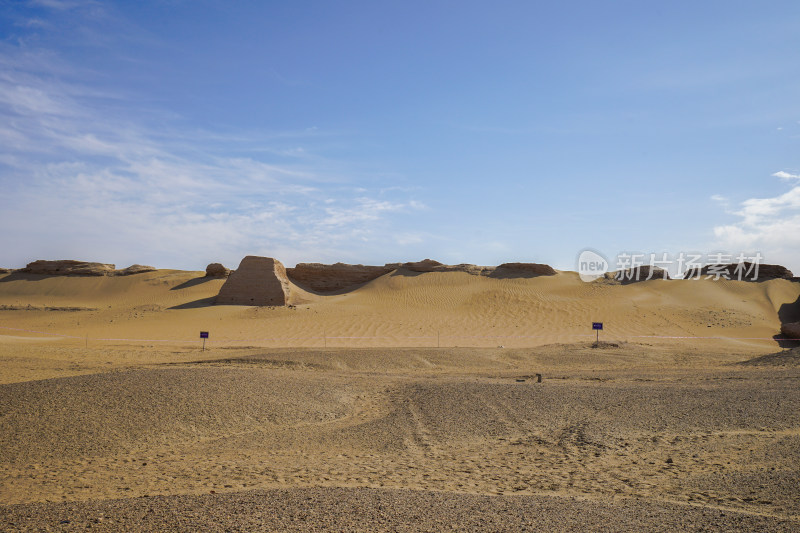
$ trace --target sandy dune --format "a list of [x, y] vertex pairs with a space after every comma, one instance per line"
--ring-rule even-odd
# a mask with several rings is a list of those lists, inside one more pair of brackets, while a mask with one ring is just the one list
[[[727, 344], [767, 351], [775, 347], [768, 339], [780, 333], [779, 313], [796, 313], [800, 284], [780, 279], [756, 283], [723, 281], [656, 280], [623, 286], [582, 283], [574, 272], [529, 279], [496, 279], [459, 272], [418, 273], [399, 271], [380, 277], [348, 293], [325, 296], [302, 292], [297, 307], [265, 308], [211, 305], [224, 280], [204, 277], [202, 272], [160, 271], [123, 277], [46, 277], [11, 273], [0, 277], [0, 314], [5, 329], [0, 332], [11, 335], [43, 336], [40, 332], [76, 337], [71, 341], [113, 339], [194, 344], [201, 329], [211, 331], [210, 346], [334, 347], [339, 346], [437, 346], [477, 346], [534, 346], [591, 339], [590, 322], [603, 321], [605, 340], [663, 342], [655, 337], [723, 337], [737, 339]], [[74, 311], [49, 311], [46, 307], [73, 307]], [[700, 338], [691, 344], [705, 346]], [[719, 346], [717, 339], [708, 346]]]
[[[584, 284], [572, 272], [534, 279], [496, 279], [456, 272], [386, 274], [350, 292], [325, 296], [310, 293], [294, 309], [208, 305], [223, 282], [196, 272], [162, 271], [119, 277], [43, 277], [8, 274], [0, 280], [0, 529], [193, 529], [226, 530], [319, 528], [437, 530], [448, 527], [520, 530], [523, 526], [568, 530], [795, 530], [800, 527], [800, 386], [800, 365], [796, 351], [776, 354], [781, 318], [795, 316], [800, 285], [784, 279], [761, 282], [654, 281], [628, 285]], [[592, 347], [591, 321], [605, 322], [602, 346]], [[201, 353], [198, 331], [211, 331], [209, 349]]]

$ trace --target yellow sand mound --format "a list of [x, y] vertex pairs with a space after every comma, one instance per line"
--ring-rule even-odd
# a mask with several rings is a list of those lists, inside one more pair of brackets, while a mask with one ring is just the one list
[[800, 284], [781, 279], [756, 283], [719, 280], [655, 280], [629, 285], [611, 285], [581, 282], [576, 273], [566, 272], [534, 278], [497, 279], [460, 272], [417, 273], [396, 270], [348, 292], [331, 295], [316, 295], [299, 291], [292, 306], [280, 307], [214, 306], [213, 302], [225, 280], [195, 272], [160, 270], [123, 277], [51, 277], [14, 273], [0, 276], [0, 334], [37, 337], [58, 336], [75, 337], [71, 342], [160, 342], [195, 342], [201, 330], [210, 332], [209, 347], [229, 345], [332, 347], [343, 346], [536, 346], [553, 343], [593, 340], [592, 322], [604, 322], [601, 340], [657, 342], [696, 337], [719, 343], [718, 337], [730, 338], [732, 345], [761, 346], [765, 354], [775, 350], [776, 343], [769, 340], [780, 332], [779, 314], [793, 305], [800, 295]]

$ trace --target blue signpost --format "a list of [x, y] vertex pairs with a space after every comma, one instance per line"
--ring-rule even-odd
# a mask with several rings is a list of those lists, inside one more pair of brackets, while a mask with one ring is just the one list
[[597, 337], [597, 338], [596, 342], [599, 343], [599, 331], [604, 329], [603, 328], [603, 323], [601, 322], [593, 322], [592, 325], [592, 329], [596, 331]]
[[203, 340], [203, 345], [202, 352], [203, 350], [204, 352], [206, 339], [210, 338], [209, 337], [209, 332], [205, 331], [201, 331], [200, 334], [200, 338], [204, 339]]

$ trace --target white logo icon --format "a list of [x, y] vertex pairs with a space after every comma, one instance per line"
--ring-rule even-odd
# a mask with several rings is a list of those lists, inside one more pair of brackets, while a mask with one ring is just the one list
[[584, 249], [579, 255], [577, 261], [577, 268], [580, 278], [583, 282], [590, 282], [604, 276], [608, 270], [609, 264], [606, 258], [598, 252], [590, 249]]

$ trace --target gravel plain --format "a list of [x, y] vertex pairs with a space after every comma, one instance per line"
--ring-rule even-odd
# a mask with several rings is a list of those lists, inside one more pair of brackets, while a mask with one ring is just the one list
[[559, 346], [532, 351], [487, 349], [416, 349], [277, 351], [249, 350], [211, 359], [135, 367], [100, 373], [0, 384], [0, 530], [245, 531], [257, 530], [340, 531], [537, 530], [560, 531], [798, 531], [800, 524], [800, 370], [790, 356], [759, 358], [751, 365], [698, 355], [623, 345], [602, 349]]
[[202, 531], [211, 532], [242, 531], [330, 531], [341, 532], [364, 531], [469, 531], [637, 532], [710, 531], [797, 531], [798, 522], [771, 517], [670, 503], [624, 499], [606, 502], [568, 497], [529, 496], [493, 496], [425, 491], [358, 488], [310, 488], [247, 491], [221, 495], [177, 496], [51, 504], [18, 505], [0, 508], [0, 527], [4, 531]]

